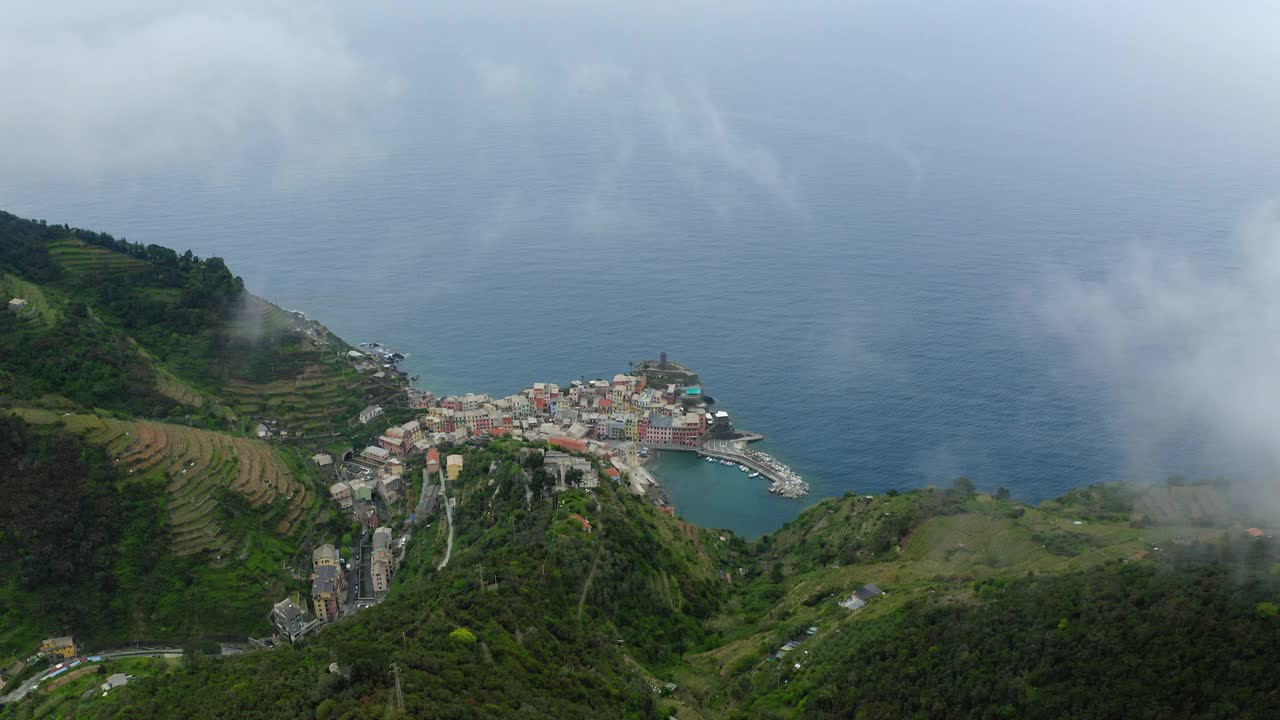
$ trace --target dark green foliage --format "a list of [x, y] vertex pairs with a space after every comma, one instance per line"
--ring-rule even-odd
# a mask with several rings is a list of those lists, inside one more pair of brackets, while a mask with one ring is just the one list
[[73, 302], [66, 306], [63, 318], [51, 330], [23, 322], [10, 313], [0, 314], [0, 378], [11, 397], [23, 401], [34, 401], [47, 394], [61, 395], [86, 408], [103, 408], [120, 410], [132, 414], [168, 415], [176, 406], [175, 402], [159, 393], [155, 384], [155, 372], [151, 364], [124, 338], [97, 321], [83, 303]]
[[[12, 604], [0, 625], [1, 634], [30, 641], [31, 637], [68, 631], [93, 648], [146, 639], [178, 639], [194, 636], [237, 636], [265, 629], [265, 601], [260, 578], [242, 565], [210, 569], [203, 558], [177, 558], [170, 549], [162, 480], [129, 476], [117, 471], [104, 451], [57, 427], [32, 428], [13, 416], [0, 414], [0, 491], [8, 500], [0, 506], [0, 562], [14, 571], [1, 587]], [[30, 647], [21, 644], [3, 649], [25, 653]]]
[[[223, 324], [232, 316], [244, 293], [242, 284], [218, 258], [202, 259], [155, 245], [144, 246], [79, 229], [33, 222], [0, 212], [0, 270], [43, 285], [57, 299], [60, 318], [51, 328], [6, 315], [0, 322], [0, 381], [4, 381], [4, 392], [25, 403], [49, 393], [64, 396], [86, 409], [104, 408], [136, 415], [164, 416], [174, 412], [177, 402], [160, 394], [151, 358], [176, 361], [196, 385], [209, 385], [215, 374], [211, 359]], [[60, 242], [91, 263], [88, 271], [70, 272], [60, 265], [51, 249]], [[108, 267], [125, 267], [122, 271], [99, 271], [93, 263], [101, 260]]]
[[801, 718], [997, 717], [1266, 718], [1280, 716], [1280, 685], [1274, 681], [1275, 662], [1280, 658], [1280, 637], [1272, 619], [1255, 608], [1280, 594], [1280, 579], [1265, 571], [1275, 559], [1254, 549], [1255, 559], [1230, 566], [1201, 563], [1221, 551], [1207, 546], [1189, 551], [1170, 566], [1116, 565], [1090, 572], [984, 584], [981, 605], [957, 605], [925, 600], [908, 605], [903, 611], [847, 625], [839, 640], [817, 645], [807, 670], [782, 686], [780, 672], [758, 674], [753, 680], [760, 697], [744, 718], [791, 698], [804, 698]]
[[1102, 520], [1125, 520], [1132, 513], [1134, 504], [1134, 491], [1129, 485], [1113, 484], [1099, 484], [1072, 490], [1065, 495], [1046, 504], [1046, 507], [1064, 510], [1082, 518]]
[[[396, 591], [383, 603], [324, 631], [301, 646], [241, 658], [196, 662], [160, 682], [143, 681], [101, 704], [99, 717], [380, 718], [395, 704], [392, 662], [399, 668], [407, 717], [616, 718], [658, 718], [656, 698], [635, 672], [627, 657], [652, 665], [676, 661], [705, 635], [701, 621], [716, 613], [725, 590], [685, 543], [663, 541], [664, 532], [677, 539], [676, 522], [608, 484], [592, 495], [573, 491], [525, 506], [519, 459], [499, 447], [483, 451], [467, 448], [463, 475], [449, 490], [459, 500], [454, 554], [448, 568], [436, 574], [430, 544], [412, 544]], [[571, 511], [589, 515], [596, 530], [590, 534], [561, 520]], [[344, 672], [334, 675], [326, 670], [335, 661]]]

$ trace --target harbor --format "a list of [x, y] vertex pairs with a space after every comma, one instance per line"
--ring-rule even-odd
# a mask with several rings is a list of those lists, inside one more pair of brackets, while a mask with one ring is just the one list
[[797, 473], [785, 464], [766, 453], [750, 448], [746, 438], [727, 440], [707, 440], [697, 451], [699, 456], [705, 457], [707, 461], [721, 463], [734, 466], [747, 473], [749, 478], [764, 477], [770, 482], [769, 492], [783, 497], [792, 498], [804, 497], [810, 490], [809, 484]]

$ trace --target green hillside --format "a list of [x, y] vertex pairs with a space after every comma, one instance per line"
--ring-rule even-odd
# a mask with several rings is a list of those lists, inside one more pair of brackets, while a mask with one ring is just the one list
[[[691, 525], [630, 494], [625, 483], [555, 493], [539, 456], [517, 439], [442, 449], [465, 456], [461, 478], [448, 484], [453, 526], [438, 512], [415, 525], [386, 600], [326, 626], [300, 643], [217, 658], [190, 653], [180, 662], [111, 659], [138, 678], [104, 697], [92, 692], [93, 674], [69, 676], [0, 711], [0, 718], [676, 718], [687, 720], [766, 718], [1270, 718], [1280, 716], [1280, 552], [1265, 519], [1233, 505], [1222, 482], [1089, 486], [1037, 506], [977, 492], [963, 477], [946, 488], [824, 499], [775, 532], [754, 541]], [[316, 537], [350, 537], [351, 526], [331, 509], [323, 479], [302, 459], [314, 449], [368, 438], [352, 417], [367, 403], [394, 397], [399, 387], [358, 373], [346, 359], [347, 345], [317, 325], [250, 295], [220, 261], [0, 214], [0, 291], [29, 300], [25, 309], [0, 316], [0, 562], [0, 669], [47, 635], [68, 632], [93, 649], [143, 640], [190, 643], [266, 632], [269, 603], [306, 586], [307, 554]], [[278, 433], [268, 443], [251, 430], [269, 419]]]
[[[66, 631], [98, 644], [215, 635], [239, 636], [266, 631], [266, 603], [299, 586], [299, 545], [322, 523], [334, 523], [321, 477], [302, 460], [314, 448], [348, 438], [352, 418], [369, 398], [386, 396], [387, 388], [362, 377], [344, 360], [347, 346], [324, 328], [250, 295], [219, 259], [126, 242], [101, 233], [29, 221], [0, 212], [0, 295], [27, 301], [21, 312], [0, 312], [0, 416], [14, 444], [0, 489], [16, 499], [5, 511], [3, 563], [11, 570], [55, 545], [82, 560], [84, 547], [48, 537], [41, 523], [46, 516], [65, 511], [75, 533], [93, 534], [106, 520], [83, 506], [68, 507], [63, 485], [34, 482], [31, 467], [49, 475], [77, 474], [74, 495], [96, 498], [114, 508], [91, 555], [102, 561], [67, 577], [10, 571], [0, 589], [7, 609], [0, 624], [0, 662], [28, 653], [35, 638]], [[278, 435], [299, 438], [295, 447], [264, 443], [252, 432], [258, 422], [271, 420]], [[47, 447], [74, 448], [79, 458], [48, 454]]]

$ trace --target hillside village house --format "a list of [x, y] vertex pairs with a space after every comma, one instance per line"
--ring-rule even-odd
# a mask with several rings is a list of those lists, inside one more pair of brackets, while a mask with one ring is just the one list
[[346, 509], [352, 507], [353, 503], [353, 495], [352, 490], [349, 484], [345, 482], [340, 482], [332, 485], [330, 488], [331, 497], [341, 508]]
[[863, 607], [873, 598], [884, 593], [882, 589], [872, 583], [867, 583], [859, 588], [848, 598], [839, 602], [840, 605], [850, 610], [857, 610]]
[[272, 623], [287, 640], [293, 642], [318, 625], [319, 623], [314, 616], [292, 598], [287, 598], [273, 605], [272, 616]]
[[400, 498], [399, 494], [400, 482], [398, 478], [388, 475], [378, 477], [374, 490], [383, 500], [388, 506], [394, 505]]
[[427, 457], [427, 461], [425, 471], [429, 474], [435, 474], [440, 469], [439, 458], [439, 451], [433, 447], [428, 450]]
[[556, 489], [565, 489], [568, 473], [572, 470], [578, 470], [582, 475], [580, 487], [590, 488], [599, 487], [599, 478], [594, 466], [590, 460], [558, 451], [546, 451], [544, 455], [544, 467], [555, 479]]
[[459, 479], [464, 463], [464, 459], [462, 455], [447, 455], [446, 464], [446, 475], [449, 480], [455, 480]]
[[325, 544], [313, 550], [312, 598], [315, 617], [322, 622], [331, 622], [340, 616], [345, 604], [345, 580], [339, 564], [339, 555], [337, 549], [331, 544]]
[[376, 446], [368, 446], [361, 452], [361, 456], [367, 459], [375, 462], [382, 463], [390, 458], [390, 452], [384, 448]]
[[104, 695], [113, 689], [127, 684], [131, 676], [124, 673], [116, 673], [109, 676], [106, 681], [99, 686]]
[[388, 527], [381, 527], [373, 532], [373, 547], [371, 557], [371, 566], [372, 588], [375, 593], [385, 593], [389, 588], [389, 582], [394, 569], [391, 548], [392, 533]]
[[77, 654], [77, 649], [72, 636], [63, 636], [45, 639], [41, 643], [39, 653], [46, 657], [59, 657], [65, 659], [74, 658]]
[[29, 304], [26, 299], [18, 298], [13, 298], [8, 303], [8, 309], [13, 312], [19, 312], [26, 308]]
[[368, 424], [378, 417], [382, 416], [384, 413], [383, 409], [378, 405], [371, 405], [362, 410], [359, 416], [359, 422], [362, 424]]

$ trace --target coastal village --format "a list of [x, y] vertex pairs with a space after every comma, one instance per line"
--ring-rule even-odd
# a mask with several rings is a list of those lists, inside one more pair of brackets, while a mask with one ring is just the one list
[[[510, 437], [547, 444], [541, 463], [554, 481], [553, 493], [575, 487], [589, 491], [604, 482], [623, 484], [670, 514], [675, 509], [645, 465], [661, 451], [690, 452], [741, 471], [748, 478], [766, 478], [772, 493], [793, 499], [809, 493], [808, 484], [785, 464], [747, 445], [762, 436], [736, 429], [728, 412], [714, 409], [695, 372], [665, 356], [633, 365], [631, 372], [607, 379], [575, 380], [566, 385], [540, 382], [505, 398], [473, 393], [441, 397], [409, 385], [395, 365], [404, 356], [372, 343], [347, 351], [347, 359], [357, 371], [403, 381], [402, 396], [396, 398], [397, 415], [412, 414], [414, 418], [390, 425], [383, 405], [368, 405], [354, 420], [369, 431], [370, 443], [341, 457], [317, 452], [310, 460], [330, 480], [329, 495], [333, 505], [361, 527], [361, 536], [352, 545], [352, 557], [342, 558], [336, 544], [324, 543], [312, 550], [309, 597], [286, 597], [274, 605], [270, 617], [281, 638], [291, 642], [327, 623], [381, 601], [390, 587], [413, 528], [443, 510], [451, 518], [448, 485], [460, 477], [466, 458], [441, 449], [488, 444], [493, 438]], [[415, 505], [407, 508], [405, 499], [415, 492], [408, 467], [421, 468], [422, 483]], [[394, 538], [390, 523], [400, 518], [402, 535]], [[259, 425], [260, 435], [270, 435], [268, 424]]]

